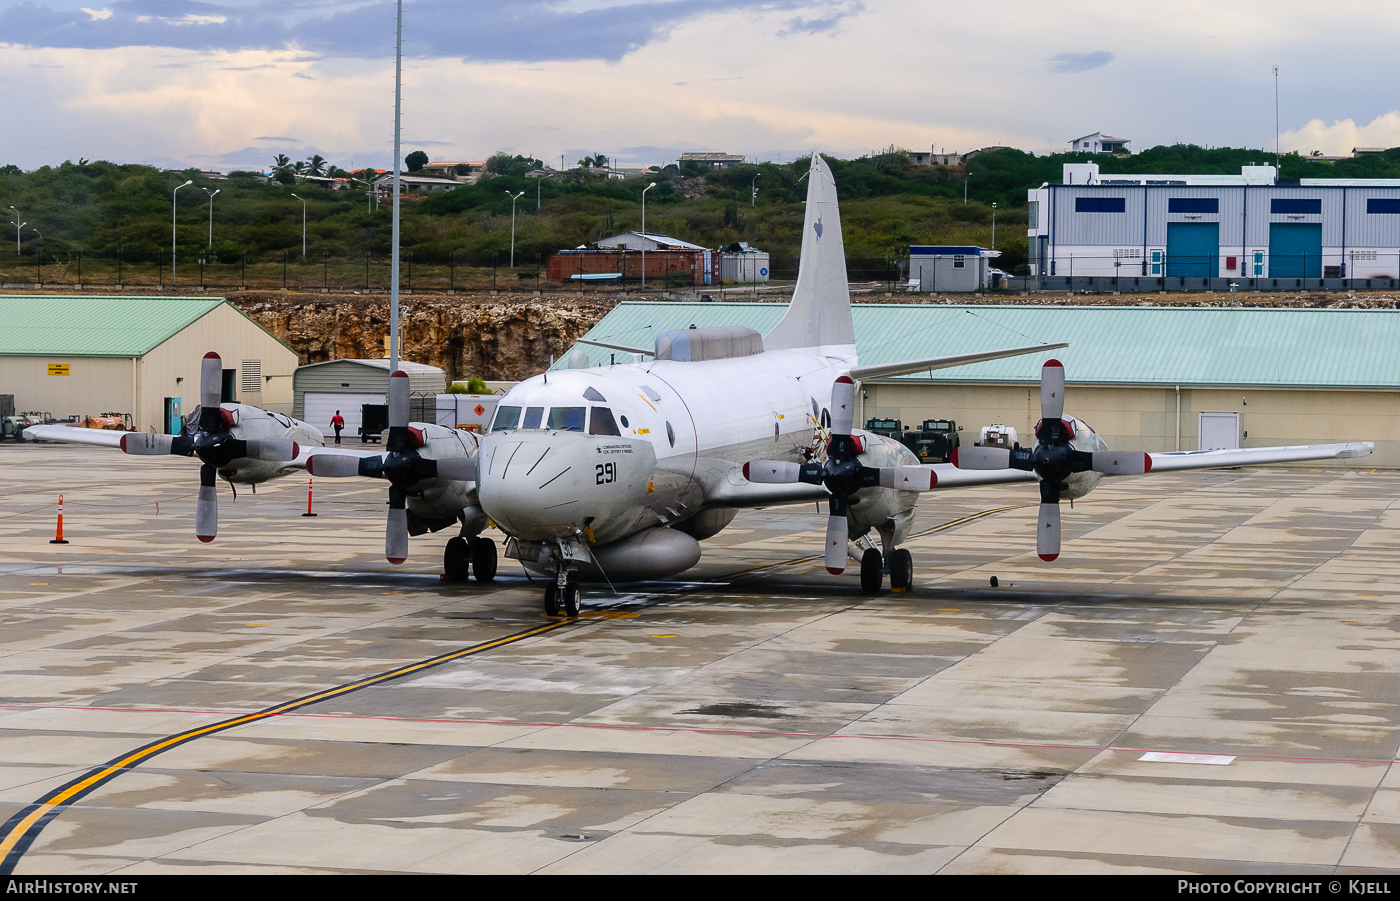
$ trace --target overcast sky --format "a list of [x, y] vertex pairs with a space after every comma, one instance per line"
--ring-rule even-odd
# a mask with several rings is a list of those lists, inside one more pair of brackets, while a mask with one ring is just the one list
[[[1000, 143], [1045, 153], [1094, 130], [1129, 138], [1136, 149], [1172, 142], [1273, 148], [1275, 63], [1280, 66], [1280, 124], [1284, 149], [1346, 153], [1354, 146], [1400, 146], [1400, 99], [1395, 92], [1400, 3], [1162, 0], [1153, 4], [1072, 0], [985, 0], [977, 4], [937, 0], [412, 0], [405, 5], [405, 147], [441, 159], [482, 159], [496, 150], [532, 154], [554, 165], [599, 151], [626, 165], [662, 164], [685, 150], [714, 150], [782, 160], [816, 149], [851, 157], [886, 145], [959, 150]], [[376, 0], [228, 0], [206, 3], [183, 0], [0, 0], [0, 84], [8, 114], [0, 140], [0, 160], [27, 168], [81, 157], [222, 168], [266, 166], [276, 152], [299, 158], [318, 152], [341, 166], [388, 165], [392, 148], [394, 5]]]

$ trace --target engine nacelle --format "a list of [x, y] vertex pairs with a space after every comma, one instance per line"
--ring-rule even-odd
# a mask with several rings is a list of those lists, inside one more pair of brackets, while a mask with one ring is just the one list
[[[1088, 424], [1072, 416], [1064, 416], [1073, 429], [1073, 437], [1069, 442], [1072, 449], [1093, 453], [1107, 452], [1109, 449], [1106, 443]], [[1061, 486], [1060, 499], [1071, 500], [1082, 498], [1095, 488], [1102, 478], [1102, 474], [1091, 471], [1071, 474]]]

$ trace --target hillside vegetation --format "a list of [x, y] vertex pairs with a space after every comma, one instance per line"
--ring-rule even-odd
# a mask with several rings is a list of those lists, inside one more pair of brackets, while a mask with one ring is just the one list
[[[388, 254], [391, 231], [388, 202], [376, 210], [361, 189], [336, 191], [308, 182], [288, 184], [252, 173], [235, 173], [223, 180], [204, 179], [196, 169], [177, 173], [139, 165], [78, 161], [24, 172], [11, 165], [0, 169], [0, 208], [15, 206], [24, 225], [19, 234], [22, 256], [41, 248], [45, 257], [124, 255], [127, 260], [168, 258], [171, 238], [171, 191], [188, 178], [195, 183], [179, 191], [175, 227], [181, 260], [201, 258], [223, 261], [301, 253], [303, 203], [291, 193], [305, 198], [307, 257], [359, 258]], [[639, 178], [613, 179], [598, 170], [577, 169], [543, 180], [527, 178], [519, 165], [472, 185], [404, 203], [403, 251], [424, 262], [453, 256], [459, 265], [505, 265], [511, 242], [511, 195], [524, 191], [516, 204], [515, 247], [517, 265], [533, 267], [536, 259], [622, 231], [641, 228], [641, 191], [656, 182], [646, 196], [646, 229], [710, 247], [743, 241], [771, 253], [775, 275], [794, 274], [800, 243], [808, 159], [785, 164], [766, 163], [710, 172], [669, 168]], [[979, 154], [964, 167], [914, 167], [902, 151], [831, 162], [840, 195], [848, 258], [869, 261], [903, 258], [910, 244], [992, 244], [993, 203], [997, 204], [995, 244], [1007, 269], [1025, 262], [1025, 192], [1045, 182], [1058, 182], [1064, 162], [1092, 160], [1108, 173], [1231, 173], [1244, 164], [1272, 162], [1264, 151], [1178, 145], [1156, 147], [1128, 157], [1076, 154], [1037, 156], [1012, 149]], [[1283, 177], [1400, 177], [1400, 148], [1330, 164], [1290, 154], [1283, 159]], [[209, 247], [209, 196], [214, 190], [213, 241]]]

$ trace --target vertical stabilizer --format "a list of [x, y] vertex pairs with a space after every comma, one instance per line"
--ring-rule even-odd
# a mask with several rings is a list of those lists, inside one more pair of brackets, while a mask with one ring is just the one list
[[808, 179], [808, 188], [798, 277], [792, 300], [786, 314], [763, 339], [766, 350], [854, 344], [854, 338], [846, 267], [836, 189], [830, 169], [820, 155], [814, 153]]

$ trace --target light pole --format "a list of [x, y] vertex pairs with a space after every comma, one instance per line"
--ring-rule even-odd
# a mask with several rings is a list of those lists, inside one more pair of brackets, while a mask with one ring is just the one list
[[400, 234], [401, 146], [402, 72], [402, 34], [403, 0], [396, 0], [396, 41], [395, 86], [392, 198], [390, 349], [390, 374], [399, 371], [400, 336], [399, 319]]
[[15, 225], [17, 230], [16, 235], [16, 253], [19, 257], [21, 250], [21, 233], [22, 229], [28, 222], [21, 222], [19, 212], [12, 204], [9, 208], [17, 213], [14, 220], [11, 224]]
[[645, 225], [645, 199], [647, 191], [655, 187], [657, 183], [651, 183], [642, 191], [642, 261], [641, 288], [645, 290], [646, 271], [645, 254], [647, 239], [648, 241]]
[[543, 180], [554, 177], [552, 173], [551, 175], [543, 176], [537, 179], [537, 214], [541, 208], [541, 195], [540, 191]]
[[756, 207], [756, 178], [759, 176], [756, 173], [751, 182], [751, 207]]
[[221, 192], [221, 189], [217, 189], [211, 193], [208, 188], [202, 188], [209, 197], [209, 231], [208, 246], [212, 248], [212, 226], [213, 200], [214, 196]]
[[172, 287], [175, 283], [176, 271], [176, 246], [177, 242], [176, 227], [176, 197], [180, 189], [193, 183], [191, 179], [176, 187], [172, 193]]
[[510, 267], [513, 271], [514, 265], [515, 229], [515, 219], [516, 201], [523, 195], [523, 191], [513, 195], [508, 190], [504, 192], [512, 199], [512, 221], [511, 234], [510, 257]]
[[304, 260], [306, 256], [306, 200], [293, 193], [290, 196], [300, 200], [303, 204], [303, 218], [302, 241], [302, 256]]
[[995, 238], [996, 226], [996, 212], [997, 206], [996, 202], [991, 203], [992, 211], [992, 249], [994, 250], [996, 246]]

